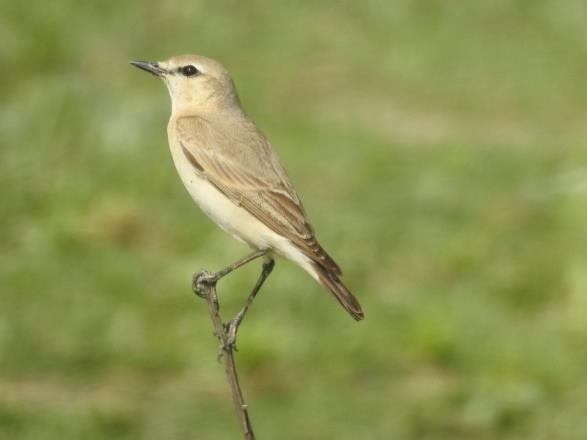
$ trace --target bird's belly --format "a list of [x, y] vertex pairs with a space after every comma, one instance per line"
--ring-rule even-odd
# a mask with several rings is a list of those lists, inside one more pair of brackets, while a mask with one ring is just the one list
[[272, 248], [277, 235], [247, 211], [233, 202], [206, 179], [198, 175], [191, 164], [182, 156], [173, 154], [174, 163], [184, 185], [193, 199], [208, 217], [225, 231], [237, 239], [246, 243], [255, 248], [262, 249]]
[[183, 181], [192, 198], [206, 215], [215, 223], [238, 240], [243, 241], [254, 247], [262, 249], [269, 247], [268, 238], [270, 232], [264, 230], [264, 226], [256, 219], [243, 209], [235, 204], [206, 180], [198, 177]]

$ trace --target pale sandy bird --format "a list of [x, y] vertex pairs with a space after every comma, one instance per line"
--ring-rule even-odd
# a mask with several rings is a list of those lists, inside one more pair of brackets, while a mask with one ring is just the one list
[[172, 112], [168, 125], [168, 138], [174, 164], [187, 190], [206, 215], [232, 236], [258, 250], [266, 250], [286, 258], [299, 265], [330, 291], [343, 307], [358, 321], [364, 317], [360, 304], [340, 280], [341, 269], [318, 243], [303, 206], [275, 152], [267, 139], [243, 110], [234, 84], [227, 70], [218, 62], [202, 56], [184, 55], [160, 62], [133, 61], [132, 64], [161, 78], [168, 88], [172, 104]]

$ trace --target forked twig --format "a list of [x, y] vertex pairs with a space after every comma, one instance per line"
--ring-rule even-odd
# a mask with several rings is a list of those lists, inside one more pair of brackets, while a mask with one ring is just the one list
[[271, 272], [274, 264], [273, 259], [269, 258], [264, 262], [262, 272], [246, 302], [237, 315], [225, 325], [222, 320], [219, 312], [220, 308], [216, 287], [218, 281], [231, 272], [260, 257], [266, 256], [266, 251], [257, 251], [247, 256], [216, 273], [211, 273], [204, 270], [194, 275], [192, 283], [193, 291], [207, 302], [208, 310], [214, 329], [214, 334], [218, 339], [220, 347], [219, 356], [224, 359], [225, 371], [231, 390], [233, 401], [241, 429], [246, 440], [254, 440], [255, 437], [246, 404], [240, 387], [234, 356], [236, 337], [239, 327], [246, 313], [264, 282]]

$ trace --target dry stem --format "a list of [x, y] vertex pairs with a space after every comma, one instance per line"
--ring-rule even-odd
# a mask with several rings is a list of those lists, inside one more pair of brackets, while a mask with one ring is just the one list
[[273, 268], [273, 260], [269, 258], [263, 265], [263, 270], [255, 286], [251, 292], [245, 304], [236, 316], [228, 324], [224, 324], [221, 318], [219, 310], [220, 309], [216, 287], [217, 282], [224, 276], [238, 268], [257, 258], [266, 255], [265, 251], [256, 251], [215, 274], [207, 271], [202, 271], [194, 275], [193, 279], [192, 288], [197, 295], [206, 300], [210, 317], [214, 328], [214, 334], [218, 339], [220, 347], [220, 355], [224, 360], [226, 376], [230, 386], [234, 405], [245, 440], [254, 440], [255, 438], [246, 404], [240, 386], [234, 356], [234, 351], [237, 331], [249, 307], [252, 303], [261, 287]]

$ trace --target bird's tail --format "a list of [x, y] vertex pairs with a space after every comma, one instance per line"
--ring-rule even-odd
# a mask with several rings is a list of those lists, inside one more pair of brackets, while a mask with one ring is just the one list
[[340, 280], [339, 277], [317, 263], [313, 262], [312, 265], [318, 278], [318, 281], [328, 289], [351, 316], [358, 321], [364, 319], [364, 314], [360, 305], [356, 298], [353, 295], [343, 284]]

